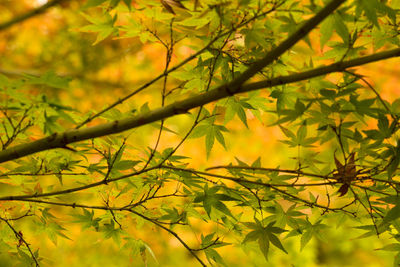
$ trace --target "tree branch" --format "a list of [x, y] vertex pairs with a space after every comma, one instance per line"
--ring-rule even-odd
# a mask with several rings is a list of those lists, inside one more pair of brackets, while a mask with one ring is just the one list
[[19, 244], [17, 245], [19, 246], [22, 244], [24, 244], [31, 256], [32, 260], [36, 267], [38, 267], [40, 266], [38, 260], [35, 255], [33, 251], [31, 249], [30, 245], [25, 239], [21, 231], [17, 231], [12, 225], [9, 221], [9, 219], [7, 219], [0, 217], [0, 220], [6, 223], [8, 227], [12, 230], [18, 240]]
[[[216, 174], [188, 169], [170, 166], [163, 165], [159, 168], [175, 170], [192, 173], [196, 175], [202, 175], [237, 182], [263, 186], [268, 187], [294, 187], [313, 186], [334, 185], [342, 182], [337, 181], [329, 181], [314, 183], [289, 183], [283, 184], [285, 183], [278, 184], [262, 182], [260, 181], [260, 177], [251, 177], [254, 178], [258, 178], [258, 180], [247, 180], [249, 179], [235, 177]], [[324, 179], [336, 179], [334, 178], [321, 175], [317, 175], [313, 174], [309, 175], [307, 173], [303, 173], [295, 170], [286, 170], [274, 169], [270, 168], [266, 170], [271, 170], [279, 172], [294, 173], [300, 174], [305, 176], [309, 176], [318, 177]], [[262, 168], [265, 169], [267, 168]]]
[[1, 24], [0, 25], [0, 31], [2, 31], [16, 24], [35, 16], [45, 12], [48, 9], [54, 6], [59, 4], [66, 0], [53, 0], [37, 8], [27, 12], [24, 14], [20, 15], [5, 22]]
[[276, 86], [281, 85], [297, 82], [310, 79], [316, 77], [336, 72], [340, 72], [352, 67], [360, 66], [366, 64], [394, 57], [400, 57], [400, 48], [394, 49], [366, 56], [350, 60], [337, 62], [330, 65], [316, 68], [307, 71], [285, 76], [278, 77], [267, 80], [256, 82], [242, 86], [240, 93], [251, 91], [264, 88], [268, 88]]
[[[256, 62], [247, 70], [241, 75], [230, 83], [221, 85], [215, 89], [193, 97], [169, 105], [132, 118], [129, 118], [82, 129], [74, 129], [61, 133], [55, 133], [49, 136], [27, 144], [22, 144], [0, 152], [0, 163], [15, 159], [38, 152], [55, 148], [64, 148], [67, 144], [112, 134], [120, 132], [174, 116], [178, 114], [187, 113], [189, 110], [226, 97], [239, 93], [258, 89], [264, 87], [270, 87], [283, 84], [282, 80], [287, 83], [298, 81], [328, 73], [341, 70], [353, 66], [352, 64], [360, 65], [370, 62], [371, 58], [365, 57], [345, 62], [340, 62], [324, 68], [324, 67], [303, 73], [272, 79], [260, 84], [244, 86], [241, 85], [253, 76], [257, 72], [276, 59], [307, 34], [327, 16], [335, 10], [345, 0], [334, 0], [290, 36], [280, 45], [269, 53], [262, 59]], [[378, 53], [369, 57], [379, 60]], [[391, 50], [396, 52], [394, 56], [400, 54], [400, 48], [399, 51]]]
[[212, 47], [212, 45], [216, 42], [221, 38], [227, 35], [229, 35], [233, 32], [247, 25], [251, 22], [255, 20], [260, 17], [265, 16], [274, 11], [280, 5], [277, 5], [266, 11], [259, 14], [257, 14], [249, 19], [242, 22], [238, 25], [224, 32], [220, 33], [211, 40], [202, 48], [182, 61], [178, 64], [172, 67], [167, 69], [156, 77], [149, 81], [132, 92], [119, 99], [110, 105], [106, 107], [100, 111], [86, 119], [74, 128], [78, 129], [82, 127], [96, 118], [115, 107], [120, 104], [121, 104], [140, 92], [144, 90], [165, 76], [174, 71], [180, 68], [198, 57]]
[[333, 0], [325, 7], [321, 10], [313, 17], [304, 23], [302, 27], [297, 30], [278, 46], [272, 50], [263, 58], [255, 62], [245, 71], [239, 76], [226, 86], [227, 93], [234, 94], [240, 90], [241, 85], [247, 81], [257, 73], [277, 59], [284, 53], [287, 51], [300, 40], [303, 38], [321, 22], [328, 16], [336, 10], [340, 5], [347, 0]]
[[[17, 200], [20, 201], [33, 202], [52, 205], [69, 207], [74, 208], [82, 208], [102, 210], [111, 211], [127, 211], [132, 213], [155, 225], [160, 228], [166, 231], [175, 237], [202, 266], [207, 266], [200, 258], [195, 252], [202, 249], [194, 249], [190, 248], [186, 242], [175, 232], [169, 228], [163, 225], [158, 220], [150, 218], [141, 213], [134, 210], [130, 207], [119, 207], [101, 206], [97, 206], [85, 205], [74, 203], [69, 203], [55, 202], [43, 200], [29, 199], [22, 200]], [[1, 220], [7, 223], [9, 227], [13, 230], [15, 234], [27, 247], [30, 252], [32, 257], [36, 264], [36, 266], [39, 266], [37, 260], [31, 250], [28, 243], [23, 239], [22, 240], [22, 235], [15, 230], [8, 221], [0, 217], [0, 221]]]
[[[79, 130], [75, 129], [60, 133], [56, 133], [50, 136], [28, 143], [15, 146], [0, 152], [0, 163], [30, 155], [38, 152], [55, 148], [62, 148], [71, 143], [117, 133], [131, 129], [187, 112], [189, 110], [221, 99], [230, 96], [226, 91], [226, 84], [213, 90], [169, 105], [134, 117], [86, 128]], [[391, 50], [346, 61], [334, 63], [330, 65], [317, 68], [307, 71], [285, 76], [282, 76], [241, 86], [235, 94], [292, 83], [305, 80], [335, 72], [339, 72], [352, 67], [358, 66], [377, 61], [400, 56], [400, 48]]]
[[136, 176], [149, 171], [160, 168], [157, 166], [141, 170], [136, 172], [124, 175], [114, 178], [102, 179], [99, 181], [85, 185], [68, 189], [38, 194], [40, 193], [36, 193], [29, 195], [20, 195], [10, 196], [0, 197], [0, 201], [9, 200], [19, 200], [32, 198], [36, 198], [53, 196], [67, 194], [80, 191], [99, 186], [109, 184], [107, 183], [113, 182], [131, 177]]

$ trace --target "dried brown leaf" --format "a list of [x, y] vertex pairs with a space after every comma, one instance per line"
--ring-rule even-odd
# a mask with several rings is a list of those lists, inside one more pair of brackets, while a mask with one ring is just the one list
[[161, 0], [162, 5], [163, 5], [168, 12], [173, 14], [176, 15], [176, 14], [172, 8], [168, 3], [166, 0]]
[[349, 184], [344, 184], [339, 188], [338, 193], [340, 193], [339, 196], [340, 197], [344, 196], [348, 191], [349, 187]]

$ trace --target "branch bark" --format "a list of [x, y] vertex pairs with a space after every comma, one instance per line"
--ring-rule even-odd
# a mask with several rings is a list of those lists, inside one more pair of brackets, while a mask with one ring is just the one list
[[[213, 90], [169, 105], [134, 117], [77, 130], [77, 129], [70, 130], [62, 133], [57, 133], [30, 143], [23, 144], [4, 150], [0, 152], [0, 163], [8, 161], [45, 150], [56, 148], [64, 148], [68, 144], [89, 139], [117, 133], [144, 125], [180, 114], [185, 113], [189, 110], [218, 100], [227, 97], [231, 96], [225, 84]], [[301, 81], [335, 72], [343, 71], [349, 68], [394, 57], [400, 57], [400, 48], [395, 49], [347, 61], [339, 62], [307, 71], [285, 76], [277, 77], [272, 79], [256, 82], [241, 86], [236, 90], [235, 94], [247, 92]]]
[[[74, 129], [61, 133], [55, 133], [47, 137], [29, 143], [18, 145], [0, 152], [0, 163], [8, 161], [39, 152], [55, 148], [65, 148], [68, 144], [121, 132], [174, 116], [179, 114], [186, 113], [191, 109], [207, 104], [211, 102], [243, 92], [269, 87], [302, 80], [332, 72], [343, 70], [347, 67], [364, 64], [372, 61], [371, 58], [365, 57], [350, 61], [336, 63], [326, 67], [319, 68], [303, 73], [280, 77], [261, 82], [250, 84], [244, 86], [242, 85], [258, 72], [278, 58], [300, 40], [305, 36], [330, 14], [334, 12], [346, 0], [333, 0], [313, 17], [307, 21], [297, 30], [278, 46], [267, 54], [264, 58], [256, 62], [239, 76], [230, 83], [221, 85], [215, 89], [199, 95], [180, 101], [174, 103], [164, 107], [133, 117], [82, 129]], [[379, 60], [378, 54], [369, 57]], [[396, 51], [394, 56], [398, 56], [400, 51]]]
[[0, 31], [2, 31], [16, 24], [26, 20], [35, 16], [43, 13], [48, 9], [54, 6], [59, 4], [66, 0], [53, 0], [37, 8], [27, 12], [24, 14], [20, 15], [5, 22], [1, 24], [0, 25]]

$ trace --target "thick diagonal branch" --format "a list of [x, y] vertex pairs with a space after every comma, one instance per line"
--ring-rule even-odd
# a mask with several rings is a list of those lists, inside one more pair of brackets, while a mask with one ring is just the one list
[[277, 59], [284, 53], [287, 51], [300, 40], [303, 38], [321, 22], [329, 15], [335, 11], [340, 5], [347, 0], [333, 0], [325, 7], [321, 10], [313, 17], [307, 21], [297, 30], [292, 34], [278, 46], [272, 50], [263, 58], [255, 62], [245, 71], [239, 76], [231, 82], [226, 87], [230, 94], [235, 93], [240, 90], [241, 85], [247, 81], [257, 73]]
[[[221, 86], [213, 90], [169, 105], [138, 116], [82, 129], [78, 130], [70, 130], [63, 133], [54, 134], [45, 138], [29, 143], [16, 146], [0, 152], [0, 163], [4, 162], [42, 151], [54, 148], [62, 148], [71, 143], [121, 132], [174, 116], [182, 113], [186, 113], [189, 110], [218, 100], [230, 96], [226, 90], [226, 86]], [[286, 76], [278, 77], [241, 86], [235, 94], [292, 83], [306, 80], [323, 75], [335, 72], [339, 72], [349, 68], [393, 57], [400, 57], [400, 48], [399, 48], [343, 62], [339, 62], [307, 71]]]
[[67, 1], [65, 0], [53, 0], [37, 8], [15, 17], [11, 19], [10, 20], [0, 24], [0, 31], [4, 30], [16, 24], [35, 16], [45, 12], [49, 8], [59, 4], [64, 1]]
[[[55, 148], [63, 148], [72, 143], [121, 132], [180, 114], [185, 113], [192, 109], [229, 96], [242, 92], [258, 89], [262, 87], [246, 89], [250, 84], [246, 86], [242, 86], [244, 82], [248, 81], [252, 76], [275, 60], [296, 43], [304, 37], [324, 19], [343, 3], [346, 0], [333, 0], [312, 18], [304, 23], [300, 28], [291, 35], [277, 47], [271, 51], [263, 58], [255, 63], [243, 73], [231, 82], [220, 86], [213, 90], [207, 92], [169, 105], [146, 113], [138, 116], [82, 129], [75, 129], [60, 133], [55, 133], [52, 135], [27, 144], [22, 144], [0, 152], [0, 163], [18, 158], [35, 153]], [[287, 79], [291, 82], [307, 79], [308, 77], [301, 79], [300, 74], [296, 74], [297, 79], [291, 79], [287, 76], [270, 80], [265, 87], [269, 87], [282, 84], [281, 79]], [[335, 65], [338, 70], [333, 69], [329, 72], [343, 70], [343, 63]], [[325, 73], [321, 73], [313, 77], [324, 74]]]

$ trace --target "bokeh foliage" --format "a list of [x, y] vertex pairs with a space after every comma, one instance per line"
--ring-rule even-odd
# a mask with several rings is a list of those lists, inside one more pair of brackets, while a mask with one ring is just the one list
[[[360, 0], [306, 1], [295, 0], [179, 1], [173, 0], [149, 1], [111, 0], [27, 2], [22, 5], [8, 1], [0, 4], [0, 32], [1, 158], [0, 266], [177, 266], [200, 265], [243, 266], [347, 266], [400, 264], [400, 223], [399, 181], [400, 146], [398, 139], [400, 104], [398, 97], [385, 98], [373, 77], [363, 76], [369, 67], [360, 65], [399, 56], [399, 1]], [[62, 146], [34, 147], [25, 156], [19, 155], [19, 149], [44, 139], [49, 144], [58, 137]], [[94, 139], [85, 129], [103, 130], [102, 125], [111, 125], [108, 133]], [[119, 127], [132, 118], [138, 122], [134, 129], [120, 132]], [[318, 15], [324, 21], [309, 24]], [[73, 136], [85, 136], [75, 143]], [[397, 70], [396, 61], [388, 60]], [[160, 116], [169, 109], [171, 114]], [[218, 97], [206, 98], [215, 93]]]

